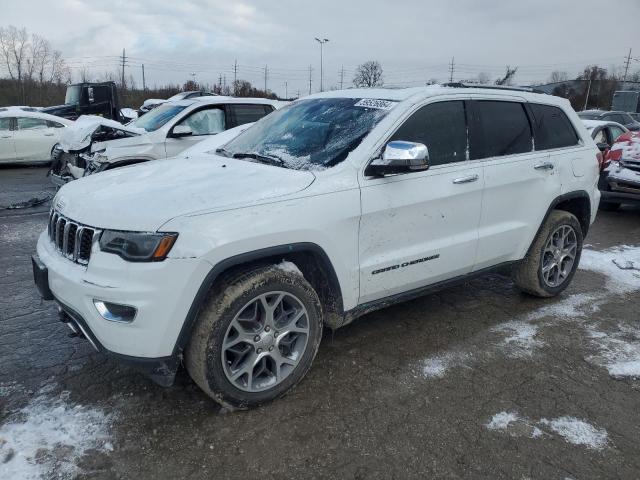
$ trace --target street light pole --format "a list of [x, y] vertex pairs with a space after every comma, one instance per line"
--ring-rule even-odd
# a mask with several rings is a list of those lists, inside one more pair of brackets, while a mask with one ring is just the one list
[[320, 92], [324, 91], [323, 90], [323, 45], [329, 41], [330, 40], [326, 38], [322, 39], [315, 37], [315, 39], [320, 45], [321, 69], [320, 67], [321, 72], [320, 79]]

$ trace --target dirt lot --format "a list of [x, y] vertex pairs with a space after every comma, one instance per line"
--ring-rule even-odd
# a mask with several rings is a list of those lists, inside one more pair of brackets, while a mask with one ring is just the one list
[[[52, 302], [41, 302], [32, 283], [30, 258], [46, 220], [47, 205], [23, 210], [0, 210], [0, 478], [170, 479], [333, 478], [611, 479], [640, 477], [640, 209], [624, 209], [615, 213], [601, 212], [585, 243], [589, 244], [573, 284], [560, 298], [544, 301], [519, 294], [507, 277], [488, 276], [446, 291], [368, 315], [334, 334], [327, 331], [318, 356], [307, 378], [287, 398], [249, 412], [222, 412], [181, 372], [174, 387], [165, 390], [92, 349], [86, 341], [69, 338]], [[0, 192], [6, 197], [26, 199], [49, 190], [43, 169], [0, 169]]]

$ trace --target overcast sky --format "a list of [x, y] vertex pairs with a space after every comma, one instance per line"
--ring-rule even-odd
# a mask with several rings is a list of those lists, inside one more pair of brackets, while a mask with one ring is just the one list
[[[50, 40], [54, 47], [61, 50], [76, 75], [83, 65], [96, 74], [117, 68], [118, 56], [125, 47], [128, 59], [127, 71], [141, 84], [141, 63], [145, 64], [147, 85], [186, 81], [195, 72], [197, 81], [215, 83], [222, 74], [231, 83], [235, 58], [239, 64], [238, 75], [262, 88], [264, 84], [264, 66], [268, 65], [267, 87], [282, 95], [287, 81], [289, 95], [309, 93], [309, 65], [313, 67], [312, 90], [317, 91], [320, 85], [320, 48], [314, 37], [319, 36], [330, 40], [324, 47], [324, 88], [340, 85], [340, 69], [344, 66], [344, 86], [350, 85], [357, 65], [368, 60], [378, 60], [383, 66], [385, 84], [399, 86], [421, 85], [429, 79], [448, 80], [448, 63], [455, 57], [454, 80], [473, 78], [483, 71], [496, 79], [508, 65], [519, 67], [516, 81], [522, 84], [546, 80], [553, 69], [561, 70], [573, 75], [588, 63], [621, 68], [629, 48], [633, 48], [635, 57], [640, 59], [640, 0], [617, 0], [613, 3], [596, 0], [398, 0], [394, 1], [356, 0], [330, 0], [309, 2], [289, 0], [179, 0], [170, 2], [159, 0], [3, 0], [0, 24], [21, 26]], [[633, 61], [632, 70], [640, 70], [640, 62]]]

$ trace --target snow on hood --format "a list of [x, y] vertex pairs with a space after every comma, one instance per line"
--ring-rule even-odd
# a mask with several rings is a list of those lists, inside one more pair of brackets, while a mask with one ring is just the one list
[[90, 145], [92, 134], [102, 127], [106, 127], [118, 131], [125, 132], [131, 134], [138, 134], [147, 133], [144, 129], [123, 125], [116, 121], [93, 115], [83, 115], [76, 120], [72, 126], [64, 129], [59, 142], [63, 150], [67, 152], [81, 150]]
[[[78, 222], [91, 226], [102, 228], [137, 231], [154, 231], [173, 217], [199, 212], [214, 212], [260, 204], [268, 200], [296, 193], [308, 187], [315, 179], [314, 173], [306, 171], [294, 170], [208, 154], [184, 159], [161, 160], [116, 169], [85, 177], [67, 184], [61, 188], [53, 204], [57, 208], [59, 203], [64, 205], [61, 213]], [[240, 197], [238, 191], [244, 192]]]

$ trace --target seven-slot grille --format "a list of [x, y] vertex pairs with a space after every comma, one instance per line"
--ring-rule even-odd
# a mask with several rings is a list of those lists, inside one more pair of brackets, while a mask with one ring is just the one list
[[92, 245], [94, 240], [101, 233], [97, 229], [83, 225], [73, 221], [53, 210], [50, 214], [48, 228], [48, 235], [50, 240], [58, 251], [67, 258], [77, 263], [84, 265], [88, 264], [90, 258]]

